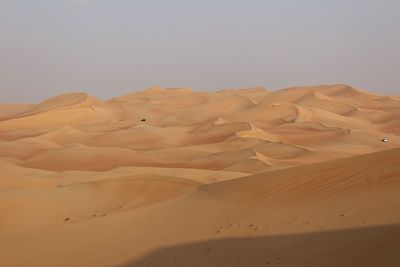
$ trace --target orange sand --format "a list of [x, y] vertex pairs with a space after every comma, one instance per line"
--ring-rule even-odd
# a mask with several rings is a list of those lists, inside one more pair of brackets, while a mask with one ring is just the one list
[[260, 88], [223, 90], [218, 92], [193, 92], [188, 89], [170, 89], [154, 88], [105, 101], [80, 93], [59, 96], [35, 105], [0, 104], [0, 266], [38, 266], [42, 267], [101, 266], [191, 266], [400, 266], [400, 97], [378, 95], [342, 85], [327, 86], [291, 88], [273, 92]]

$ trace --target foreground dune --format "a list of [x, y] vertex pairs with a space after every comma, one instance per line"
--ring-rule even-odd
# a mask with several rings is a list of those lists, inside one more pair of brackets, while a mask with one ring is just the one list
[[[61, 211], [69, 213], [71, 220], [30, 231], [4, 235], [0, 239], [0, 255], [6, 266], [262, 266], [268, 264], [275, 266], [397, 266], [400, 262], [398, 252], [400, 232], [400, 198], [398, 194], [400, 187], [400, 149], [368, 155], [282, 170], [201, 186], [180, 196], [148, 206], [135, 207], [81, 221], [76, 221], [80, 208]], [[81, 196], [77, 194], [68, 196], [80, 202], [85, 199], [89, 206], [91, 194], [87, 192]], [[135, 185], [124, 184], [122, 188], [136, 194]], [[155, 198], [150, 189], [146, 197]], [[159, 184], [157, 188], [167, 189], [165, 185]], [[105, 199], [105, 205], [113, 200]], [[107, 192], [105, 187], [97, 190]], [[151, 177], [142, 177], [151, 181]]]
[[35, 105], [0, 105], [0, 256], [2, 266], [232, 266], [400, 266], [400, 222], [400, 98], [396, 96], [382, 96], [341, 85], [291, 88], [273, 92], [260, 88], [222, 90], [216, 93], [194, 92], [188, 89], [170, 89], [154, 88], [105, 101], [80, 93], [59, 96]]

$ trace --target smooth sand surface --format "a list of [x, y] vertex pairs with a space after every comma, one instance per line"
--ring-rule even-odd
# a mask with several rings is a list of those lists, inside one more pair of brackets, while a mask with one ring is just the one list
[[0, 104], [0, 266], [66, 266], [118, 266], [122, 267], [157, 266], [400, 266], [400, 97], [379, 95], [342, 85], [327, 86], [290, 88], [272, 92], [261, 88], [227, 89], [216, 92], [197, 92], [184, 88], [154, 88], [104, 101], [83, 93], [69, 94], [55, 97], [38, 104]]

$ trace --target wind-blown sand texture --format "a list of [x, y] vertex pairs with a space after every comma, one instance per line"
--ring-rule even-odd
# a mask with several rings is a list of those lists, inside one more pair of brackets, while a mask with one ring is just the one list
[[343, 85], [290, 88], [272, 92], [262, 88], [232, 89], [215, 92], [195, 92], [188, 89], [170, 89], [154, 88], [104, 101], [83, 93], [75, 93], [54, 97], [36, 105], [0, 104], [0, 265], [5, 267], [34, 266], [47, 267], [102, 266], [106, 267], [167, 266], [209, 267], [222, 266], [400, 266], [400, 96], [382, 96]]

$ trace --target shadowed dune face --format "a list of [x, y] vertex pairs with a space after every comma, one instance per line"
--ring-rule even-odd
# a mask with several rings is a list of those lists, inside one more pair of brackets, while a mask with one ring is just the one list
[[275, 266], [301, 267], [320, 266], [334, 267], [338, 266], [371, 267], [385, 266], [392, 267], [398, 266], [400, 262], [398, 254], [399, 240], [392, 237], [400, 235], [400, 224], [392, 226], [368, 227], [363, 228], [300, 234], [259, 237], [251, 237], [209, 240], [201, 242], [179, 244], [175, 246], [158, 249], [133, 262], [121, 265], [119, 267], [188, 266], [199, 267], [206, 266], [210, 267], [229, 266], [250, 266], [254, 267]]
[[0, 256], [6, 266], [108, 266], [400, 266], [400, 258], [395, 248], [399, 248], [400, 202], [400, 97], [376, 95], [343, 85], [327, 86], [290, 88], [274, 92], [262, 88], [228, 89], [216, 92], [194, 92], [189, 89], [174, 88], [170, 89], [154, 88], [104, 101], [83, 93], [68, 94], [51, 98], [36, 105], [0, 105]]

